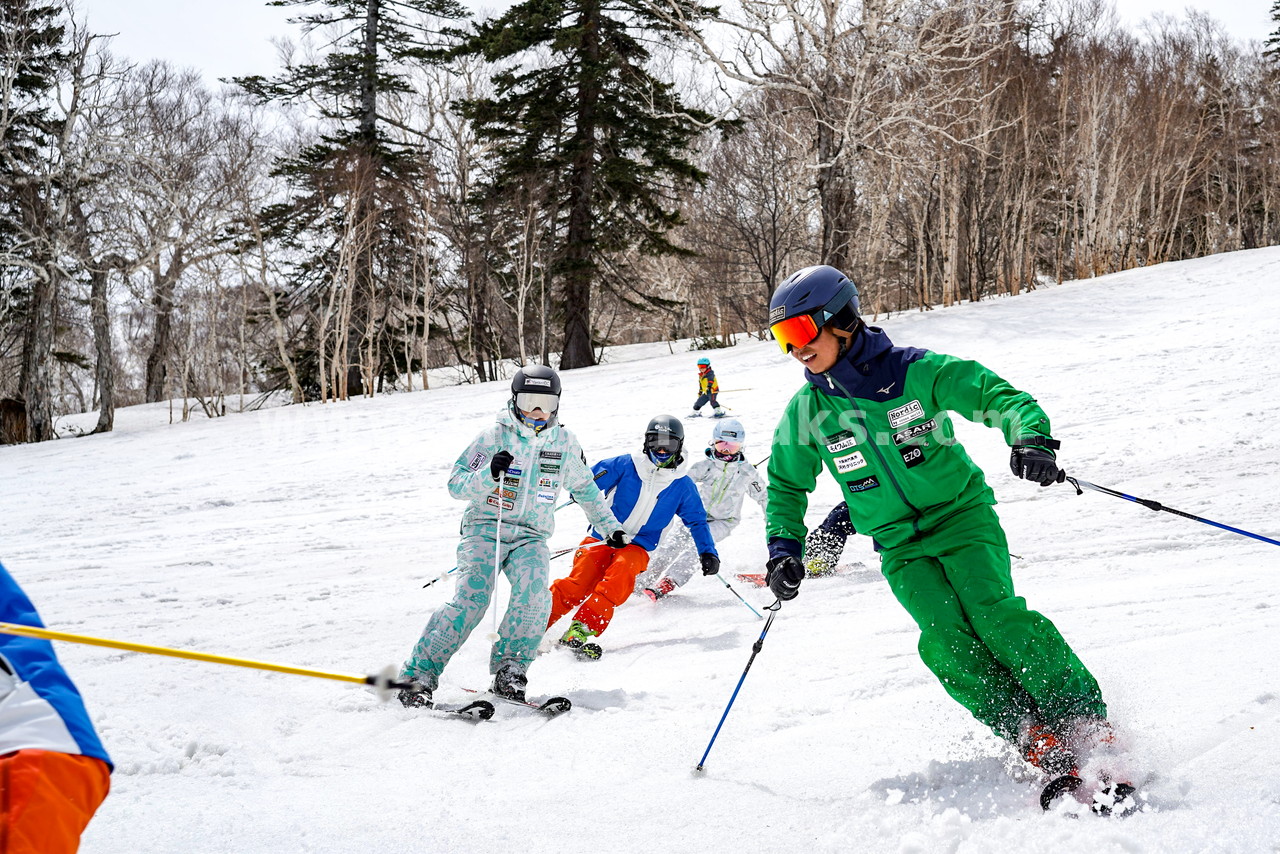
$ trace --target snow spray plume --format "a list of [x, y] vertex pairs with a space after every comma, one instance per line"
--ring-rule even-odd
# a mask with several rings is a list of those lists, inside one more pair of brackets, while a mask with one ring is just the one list
[[1155, 511], [1163, 511], [1274, 545], [1280, 546], [1280, 541], [1256, 534], [1237, 528], [1216, 522], [1165, 506], [1157, 501], [1139, 498], [1076, 478], [1068, 476], [1065, 480], [1075, 486], [1078, 495], [1083, 494], [1083, 489], [1088, 489], [1121, 498], [1141, 505]]
[[54, 640], [192, 660], [348, 682], [372, 685], [384, 701], [390, 698], [392, 689], [410, 688], [412, 684], [395, 679], [395, 669], [389, 666], [378, 674], [364, 676], [348, 675], [238, 658], [114, 640], [56, 631], [30, 626], [0, 622], [0, 633], [49, 640]]
[[707, 758], [742, 686], [755, 658], [761, 650], [766, 636], [777, 613], [781, 607], [781, 600], [777, 600], [765, 610], [770, 610], [770, 614], [757, 641], [753, 644], [752, 653], [721, 718], [701, 759], [696, 767], [694, 772], [702, 772]]

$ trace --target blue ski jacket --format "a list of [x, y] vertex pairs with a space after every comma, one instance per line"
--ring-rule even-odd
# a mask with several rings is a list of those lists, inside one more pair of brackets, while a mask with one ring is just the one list
[[[685, 473], [686, 465], [683, 461], [675, 468], [658, 468], [641, 453], [604, 459], [593, 466], [597, 487], [611, 499], [612, 512], [622, 522], [622, 528], [631, 538], [631, 542], [649, 551], [655, 550], [664, 530], [677, 515], [689, 529], [699, 553], [718, 554], [707, 524], [706, 512], [695, 484]], [[599, 532], [593, 529], [591, 535], [603, 540]]]
[[[0, 755], [23, 749], [43, 750], [97, 758], [112, 764], [91, 722], [80, 694], [60, 664], [49, 641], [0, 633]], [[4, 567], [0, 565], [0, 621], [39, 628], [45, 628], [31, 601]]]

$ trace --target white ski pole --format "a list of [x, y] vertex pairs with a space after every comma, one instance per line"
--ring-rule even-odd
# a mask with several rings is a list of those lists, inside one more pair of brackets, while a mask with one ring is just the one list
[[499, 637], [497, 629], [498, 623], [497, 613], [498, 607], [497, 599], [501, 560], [501, 530], [504, 496], [504, 483], [506, 472], [505, 468], [499, 475], [497, 510], [495, 532], [495, 544], [494, 577], [490, 603], [492, 628], [489, 639], [495, 643]]

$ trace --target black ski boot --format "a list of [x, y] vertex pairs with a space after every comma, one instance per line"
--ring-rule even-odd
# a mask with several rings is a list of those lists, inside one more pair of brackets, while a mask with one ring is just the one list
[[401, 704], [407, 708], [432, 708], [432, 689], [425, 683], [415, 679], [410, 679], [410, 687], [401, 689], [397, 694], [397, 698]]
[[495, 675], [491, 690], [494, 695], [522, 703], [527, 702], [525, 693], [527, 678], [525, 673], [512, 666], [504, 666]]

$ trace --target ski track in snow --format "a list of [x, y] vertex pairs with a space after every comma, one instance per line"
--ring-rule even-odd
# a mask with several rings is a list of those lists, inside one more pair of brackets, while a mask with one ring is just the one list
[[[845, 576], [808, 580], [775, 621], [701, 774], [693, 773], [764, 625], [715, 580], [698, 578], [659, 605], [633, 596], [602, 640], [605, 658], [581, 663], [548, 637], [531, 672], [530, 695], [569, 694], [576, 709], [555, 719], [500, 705], [494, 722], [477, 724], [411, 712], [356, 686], [62, 643], [57, 646], [117, 764], [112, 793], [85, 834], [82, 852], [621, 851], [1265, 852], [1280, 847], [1280, 549], [1107, 496], [1015, 481], [999, 433], [959, 421], [960, 436], [998, 493], [1020, 595], [1052, 618], [1098, 678], [1153, 808], [1120, 823], [1040, 814], [1037, 785], [990, 734], [947, 697], [915, 654], [916, 630], [881, 580], [869, 541], [851, 540]], [[5, 562], [55, 629], [363, 675], [401, 660], [453, 584], [420, 585], [452, 566], [461, 504], [448, 498], [444, 482], [454, 457], [507, 399], [504, 382], [170, 424], [167, 404], [121, 409], [115, 434], [0, 450]], [[1051, 415], [1069, 474], [1277, 539], [1280, 532], [1280, 247], [1151, 267], [974, 304], [882, 319], [894, 342], [978, 359], [1037, 397]], [[609, 364], [566, 374], [562, 416], [594, 459], [632, 450], [653, 413], [686, 414], [696, 392], [695, 355], [656, 344], [611, 350]], [[723, 396], [749, 429], [748, 458], [764, 457], [773, 424], [802, 377], [770, 341], [709, 353], [724, 386], [751, 389]], [[759, 510], [748, 501], [745, 522], [723, 546], [724, 576], [759, 610], [768, 593], [733, 579], [734, 572], [759, 571], [765, 555]], [[446, 670], [438, 698], [460, 703], [487, 685], [489, 615]], [[552, 548], [574, 545], [584, 526], [580, 508], [562, 510]], [[815, 525], [838, 497], [825, 475], [808, 514]], [[713, 422], [685, 419], [696, 454]], [[93, 414], [61, 419], [60, 427], [92, 427]]]

